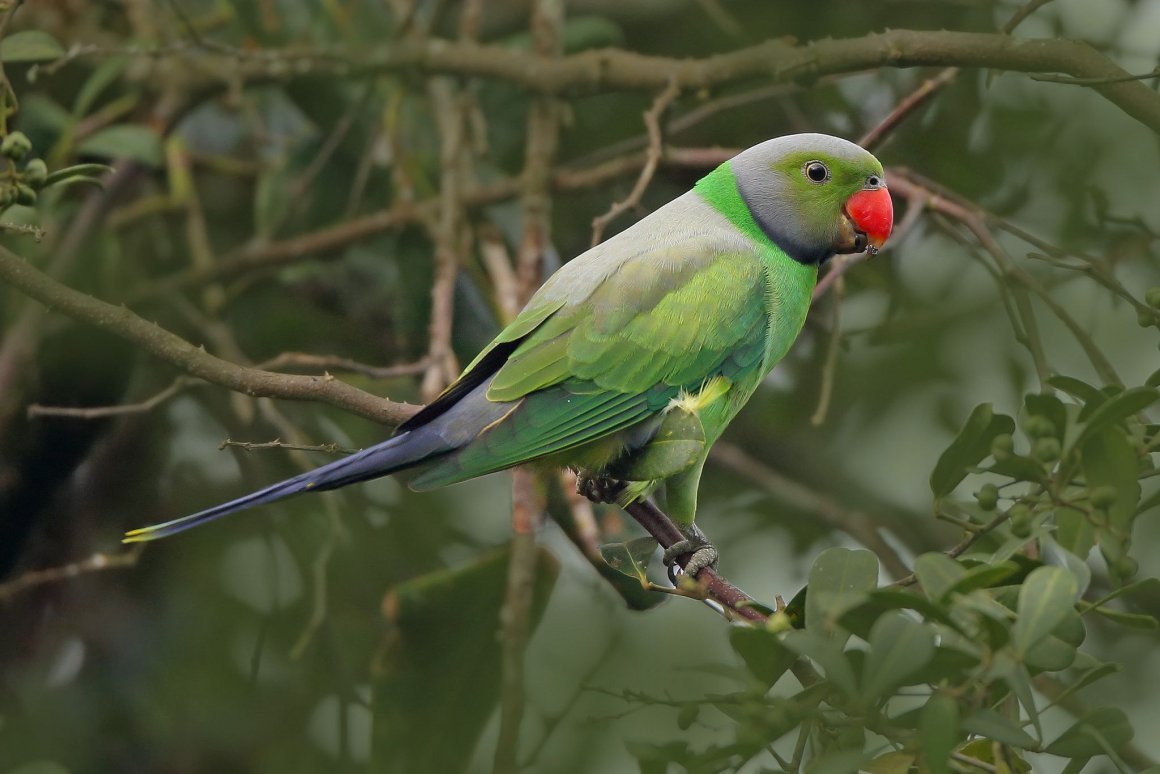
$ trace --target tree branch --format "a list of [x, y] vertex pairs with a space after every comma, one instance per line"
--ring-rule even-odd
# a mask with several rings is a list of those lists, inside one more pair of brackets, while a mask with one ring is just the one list
[[280, 374], [241, 366], [214, 356], [135, 314], [127, 308], [114, 306], [55, 281], [6, 248], [0, 247], [0, 279], [34, 299], [75, 319], [101, 328], [121, 337], [188, 374], [251, 396], [316, 401], [337, 407], [379, 422], [397, 425], [418, 411], [418, 407], [384, 399], [328, 376], [322, 377]]
[[[402, 41], [357, 60], [325, 52], [296, 58], [292, 68], [279, 58], [245, 59], [208, 52], [197, 52], [199, 69], [224, 82], [279, 82], [317, 76], [376, 77], [388, 73], [419, 71], [428, 74], [454, 74], [501, 79], [544, 94], [594, 93], [620, 89], [660, 90], [672, 82], [683, 91], [698, 91], [749, 79], [764, 79], [776, 82], [811, 81], [826, 75], [855, 72], [880, 67], [960, 66], [1031, 73], [1062, 73], [1082, 80], [1141, 123], [1160, 133], [1160, 96], [1137, 79], [1121, 80], [1130, 74], [1087, 43], [1064, 39], [1019, 39], [1006, 34], [924, 30], [894, 30], [853, 38], [821, 40], [795, 45], [778, 38], [738, 50], [702, 58], [667, 58], [614, 49], [591, 50], [549, 61], [534, 54], [499, 46], [456, 43], [445, 40]], [[161, 55], [189, 57], [189, 49]]]
[[[733, 613], [752, 622], [764, 623], [768, 617], [752, 598], [720, 575], [713, 568], [703, 568], [695, 578], [702, 586], [707, 597], [722, 605]], [[649, 500], [637, 500], [623, 508], [665, 549], [684, 539], [680, 531], [668, 516]], [[677, 557], [677, 564], [683, 569], [691, 558], [691, 553]]]

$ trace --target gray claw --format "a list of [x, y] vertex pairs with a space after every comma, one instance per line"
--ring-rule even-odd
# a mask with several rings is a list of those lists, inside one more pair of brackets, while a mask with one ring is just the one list
[[606, 477], [592, 476], [582, 472], [577, 472], [576, 492], [593, 502], [609, 504], [616, 503], [620, 494], [623, 490], [625, 485], [622, 481]]
[[683, 569], [683, 573], [695, 578], [701, 570], [707, 568], [716, 568], [719, 557], [719, 552], [709, 541], [702, 531], [693, 524], [681, 530], [685, 538], [664, 550], [662, 557], [664, 564], [670, 568], [670, 577], [674, 574], [677, 558], [688, 553], [692, 555]]

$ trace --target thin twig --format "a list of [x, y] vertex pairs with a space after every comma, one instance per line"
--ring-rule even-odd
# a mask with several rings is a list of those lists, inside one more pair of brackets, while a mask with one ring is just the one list
[[[525, 703], [525, 655], [531, 631], [532, 605], [538, 571], [536, 534], [543, 521], [546, 505], [545, 484], [531, 468], [516, 468], [512, 478], [512, 509], [513, 541], [501, 620], [503, 649], [500, 725], [493, 766], [493, 774], [513, 774], [517, 769], [519, 742]], [[559, 142], [560, 104], [547, 94], [532, 101], [527, 121], [528, 132], [521, 195], [523, 230], [517, 258], [515, 297], [505, 296], [502, 286], [507, 284], [503, 267], [511, 267], [506, 256], [490, 255], [494, 274], [502, 282], [496, 285], [498, 302], [506, 317], [512, 310], [507, 307], [522, 307], [542, 281], [546, 250], [550, 239], [550, 182]], [[534, 0], [530, 21], [532, 40], [537, 55], [547, 62], [563, 54], [564, 0]]]
[[[533, 53], [501, 46], [433, 40], [405, 40], [362, 56], [330, 51], [303, 52], [283, 51], [217, 54], [184, 46], [153, 52], [157, 57], [197, 58], [197, 73], [204, 73], [207, 89], [234, 83], [256, 85], [338, 75], [347, 78], [373, 78], [397, 72], [474, 76], [504, 80], [539, 93], [562, 94], [605, 92], [620, 89], [656, 90], [675, 82], [681, 90], [693, 92], [760, 77], [773, 82], [793, 82], [881, 67], [960, 66], [1033, 73], [1059, 73], [1101, 81], [1092, 88], [1154, 131], [1160, 131], [1160, 96], [1137, 79], [1122, 81], [1127, 72], [1087, 43], [1059, 38], [1013, 40], [1008, 34], [933, 30], [891, 30], [854, 38], [817, 40], [796, 45], [783, 39], [771, 39], [746, 48], [702, 58], [677, 58], [643, 55], [633, 51], [594, 49], [547, 61]], [[109, 50], [81, 49], [68, 56], [109, 55]]]
[[905, 98], [878, 124], [860, 138], [857, 143], [868, 150], [873, 150], [909, 115], [932, 98], [938, 91], [955, 80], [960, 72], [959, 67], [948, 67], [925, 81], [913, 92]]
[[228, 448], [237, 448], [247, 452], [259, 450], [278, 449], [295, 451], [318, 452], [347, 455], [356, 453], [358, 450], [344, 448], [335, 443], [330, 443], [314, 445], [291, 443], [287, 443], [277, 439], [266, 442], [246, 442], [236, 441], [226, 438], [219, 446], [219, 451]]
[[1114, 368], [1089, 334], [1034, 276], [1018, 265], [999, 243], [988, 227], [986, 213], [958, 197], [953, 198], [926, 189], [906, 172], [892, 171], [891, 178], [895, 191], [905, 197], [920, 195], [926, 198], [928, 209], [944, 214], [963, 224], [978, 240], [980, 244], [996, 261], [1002, 278], [1012, 280], [1019, 284], [1015, 291], [1016, 308], [1021, 316], [1041, 381], [1045, 381], [1049, 374], [1032, 310], [1026, 298], [1026, 291], [1034, 293], [1068, 329], [1084, 351], [1099, 376], [1108, 384], [1123, 384]]
[[129, 414], [149, 412], [177, 395], [189, 386], [198, 383], [189, 377], [179, 376], [169, 386], [145, 400], [138, 403], [84, 408], [76, 407], [49, 406], [38, 404], [32, 404], [27, 407], [27, 418], [48, 417], [59, 417], [89, 420]]
[[674, 79], [657, 96], [650, 107], [643, 115], [649, 138], [645, 163], [633, 188], [625, 199], [615, 202], [607, 212], [594, 219], [592, 225], [593, 232], [591, 244], [595, 246], [602, 241], [604, 231], [608, 224], [623, 213], [639, 204], [644, 193], [654, 176], [663, 155], [663, 138], [659, 119], [680, 93], [680, 89]]
[[362, 375], [379, 380], [388, 380], [420, 374], [426, 369], [428, 362], [424, 359], [416, 362], [390, 366], [375, 366], [359, 362], [352, 359], [333, 355], [321, 355], [297, 352], [284, 352], [268, 360], [259, 363], [255, 367], [267, 370], [277, 371], [289, 368], [300, 368], [319, 369], [325, 371], [345, 371]]
[[431, 316], [429, 330], [428, 364], [421, 386], [421, 393], [425, 401], [432, 401], [455, 377], [460, 369], [451, 345], [452, 340], [455, 284], [459, 272], [464, 216], [462, 197], [470, 149], [465, 137], [466, 127], [463, 96], [451, 80], [446, 78], [435, 78], [429, 83], [428, 92], [440, 132], [440, 202], [438, 219], [429, 228], [435, 247], [435, 277], [431, 293]]
[[1134, 74], [1106, 77], [1075, 77], [1051, 74], [1030, 74], [1030, 78], [1037, 81], [1090, 87], [1098, 85], [1119, 83], [1140, 80], [1160, 79], [1160, 65], [1148, 73]]
[[29, 571], [12, 580], [0, 584], [0, 601], [7, 600], [21, 593], [40, 586], [72, 579], [90, 573], [116, 569], [130, 568], [136, 565], [142, 553], [143, 544], [119, 554], [96, 553], [86, 559], [58, 567]]
[[[1007, 513], [1001, 513], [992, 518], [989, 522], [979, 527], [978, 531], [970, 532], [952, 548], [945, 552], [946, 556], [953, 559], [963, 554], [977, 542], [981, 537], [985, 535], [1008, 519]], [[917, 578], [913, 573], [900, 578], [890, 585], [900, 587], [911, 585], [917, 582]]]
[[[174, 293], [221, 280], [269, 272], [309, 259], [337, 259], [343, 256], [342, 248], [366, 239], [410, 225], [426, 223], [439, 214], [439, 199], [434, 197], [420, 202], [402, 201], [387, 209], [285, 240], [252, 244], [223, 256], [212, 268], [206, 271], [187, 270], [152, 280], [127, 296], [127, 302], [137, 304], [165, 298]], [[551, 176], [551, 190], [563, 192], [589, 189], [638, 171], [646, 161], [641, 154], [631, 153], [591, 167], [570, 166], [555, 170]], [[718, 165], [739, 152], [729, 148], [665, 148], [661, 164], [683, 167], [708, 168]], [[521, 179], [511, 178], [482, 187], [470, 188], [463, 193], [462, 204], [468, 208], [478, 208], [508, 200], [521, 194]]]
[[371, 394], [333, 378], [282, 374], [241, 366], [214, 356], [122, 307], [118, 307], [73, 289], [54, 280], [11, 251], [0, 246], [0, 279], [46, 306], [78, 320], [108, 331], [135, 344], [141, 349], [173, 365], [188, 374], [251, 396], [315, 401], [328, 404], [376, 421], [397, 424], [416, 413], [417, 407], [391, 401]]

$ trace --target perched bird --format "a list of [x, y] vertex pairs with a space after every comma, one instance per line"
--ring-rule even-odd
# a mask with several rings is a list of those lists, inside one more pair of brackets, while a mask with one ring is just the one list
[[760, 381], [785, 354], [804, 324], [820, 265], [833, 253], [877, 252], [892, 231], [892, 206], [880, 162], [854, 143], [822, 134], [797, 134], [769, 140], [740, 153], [697, 182], [691, 190], [563, 266], [545, 282], [523, 310], [439, 397], [398, 428], [397, 434], [383, 443], [232, 501], [177, 520], [128, 532], [126, 543], [164, 537], [230, 513], [304, 492], [328, 490], [414, 468], [411, 488], [423, 491], [529, 462], [576, 469], [585, 495], [625, 504], [665, 486], [665, 509], [687, 538], [664, 552], [667, 564], [686, 553], [694, 554], [684, 570], [692, 574], [716, 562], [716, 552], [694, 525], [699, 480], [709, 448], [752, 395]]

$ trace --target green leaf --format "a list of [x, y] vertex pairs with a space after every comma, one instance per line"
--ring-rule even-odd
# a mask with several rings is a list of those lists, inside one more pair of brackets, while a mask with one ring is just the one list
[[132, 60], [128, 57], [114, 57], [104, 61], [97, 65], [78, 92], [73, 107], [73, 115], [79, 118], [86, 116], [91, 110], [102, 93], [120, 77]]
[[855, 674], [849, 660], [839, 644], [835, 640], [826, 638], [810, 630], [792, 630], [783, 635], [783, 643], [796, 653], [811, 659], [823, 670], [828, 681], [850, 697], [857, 693]]
[[1030, 649], [1024, 657], [1024, 662], [1029, 668], [1039, 671], [1060, 671], [1068, 668], [1075, 662], [1077, 651], [1076, 647], [1053, 635], [1049, 635]]
[[806, 774], [846, 774], [860, 770], [867, 756], [860, 750], [840, 750], [838, 751], [828, 752], [812, 760], [805, 770]]
[[912, 675], [909, 680], [909, 684], [931, 683], [936, 684], [943, 680], [958, 681], [964, 679], [967, 673], [980, 665], [980, 657], [952, 647], [937, 647], [932, 658], [925, 667]]
[[1095, 387], [1075, 378], [1061, 375], [1054, 375], [1047, 380], [1050, 385], [1072, 396], [1093, 407], [1097, 406], [1106, 401], [1106, 396]]
[[56, 39], [46, 32], [39, 30], [28, 30], [14, 33], [0, 40], [0, 60], [6, 63], [29, 62], [44, 62], [58, 59], [66, 54], [65, 50]]
[[[375, 707], [372, 746], [375, 771], [436, 772], [461, 771], [468, 767], [476, 741], [499, 701], [503, 651], [495, 629], [505, 602], [511, 545], [467, 564], [445, 569], [398, 584], [390, 590], [383, 608], [392, 628], [387, 647], [379, 658], [372, 684]], [[538, 626], [558, 576], [559, 564], [547, 549], [536, 546], [529, 634]], [[446, 736], [429, 732], [435, 728], [455, 729], [457, 743], [449, 744]]]
[[1053, 703], [1057, 705], [1061, 704], [1070, 696], [1105, 677], [1123, 671], [1123, 666], [1117, 663], [1102, 663], [1086, 669], [1080, 677], [1067, 685], [1065, 689], [1053, 698]]
[[879, 568], [877, 558], [872, 552], [863, 549], [853, 550], [837, 547], [822, 552], [813, 563], [810, 570], [806, 600], [806, 627], [814, 632], [828, 632], [844, 611], [861, 602], [869, 592], [877, 587]]
[[1135, 629], [1146, 631], [1154, 630], [1160, 627], [1160, 622], [1153, 615], [1130, 613], [1101, 606], [1094, 611], [1101, 616], [1124, 626]]
[[1013, 628], [1012, 635], [1017, 654], [1022, 657], [1036, 644], [1048, 636], [1064, 619], [1074, 607], [1077, 586], [1074, 576], [1063, 568], [1047, 566], [1033, 570], [1019, 590], [1018, 615]]
[[1127, 531], [1136, 512], [1141, 495], [1141, 487], [1137, 477], [1136, 453], [1124, 433], [1114, 428], [1107, 428], [1101, 432], [1090, 434], [1081, 448], [1084, 473], [1089, 489], [1107, 485], [1116, 489], [1116, 500], [1107, 510], [1109, 525]]
[[1105, 707], [1092, 710], [1087, 713], [1046, 747], [1045, 752], [1055, 755], [1072, 758], [1089, 757], [1104, 754], [1109, 750], [1115, 751], [1127, 744], [1133, 737], [1134, 733], [1127, 716], [1118, 708]]
[[997, 461], [985, 469], [989, 472], [1008, 477], [1016, 481], [1037, 482], [1044, 482], [1047, 478], [1042, 464], [1032, 458], [1016, 454], [1012, 455], [1003, 460]]
[[915, 562], [914, 569], [919, 583], [933, 603], [942, 601], [954, 586], [958, 582], [966, 575], [966, 571], [960, 563], [940, 552], [932, 552], [918, 556]]
[[949, 774], [952, 770], [949, 764], [951, 754], [959, 740], [959, 707], [957, 701], [948, 696], [936, 694], [923, 706], [919, 719], [919, 741], [925, 768], [934, 774]]
[[976, 589], [990, 588], [1001, 584], [1021, 571], [1020, 566], [1012, 561], [1003, 561], [996, 564], [981, 564], [969, 569], [947, 589], [946, 594], [961, 593], [967, 593]]
[[963, 731], [985, 737], [989, 739], [1023, 749], [1036, 750], [1039, 746], [1037, 741], [1023, 730], [1018, 724], [988, 709], [981, 709], [962, 721], [961, 726]]
[[934, 656], [935, 648], [931, 630], [901, 613], [891, 613], [881, 617], [871, 630], [868, 642], [870, 647], [863, 675], [864, 694], [872, 698], [882, 697], [904, 682], [910, 676], [927, 665]]
[[848, 609], [839, 619], [840, 626], [864, 639], [868, 639], [871, 628], [883, 615], [890, 611], [910, 609], [918, 613], [926, 620], [938, 622], [953, 626], [953, 622], [945, 610], [921, 594], [898, 588], [884, 587], [872, 591], [864, 601]]
[[993, 414], [992, 404], [981, 404], [974, 409], [956, 438], [939, 458], [930, 477], [930, 487], [936, 499], [949, 494], [966, 476], [968, 472], [990, 453], [991, 445], [995, 437], [1012, 432], [1016, 426], [1010, 416]]
[[[1013, 750], [1002, 750], [1003, 760], [997, 763], [995, 759], [995, 748], [993, 743], [986, 739], [977, 739], [962, 746], [959, 751], [963, 756], [991, 765], [996, 772], [1004, 772], [1004, 774], [1029, 774], [1031, 770], [1031, 765]], [[967, 766], [967, 770], [974, 770], [974, 766]]]
[[1160, 392], [1151, 387], [1137, 387], [1125, 390], [1107, 400], [1091, 413], [1075, 441], [1073, 445], [1079, 448], [1091, 436], [1151, 406], [1160, 396]]
[[155, 168], [163, 166], [163, 155], [160, 136], [153, 130], [146, 126], [130, 124], [122, 124], [108, 127], [92, 135], [77, 147], [78, 154], [115, 159], [127, 158]]
[[603, 544], [599, 549], [602, 558], [609, 567], [626, 576], [638, 579], [642, 585], [648, 584], [647, 569], [648, 565], [658, 546], [656, 540], [650, 536], [646, 536], [623, 543]]
[[889, 752], [875, 758], [868, 763], [864, 764], [860, 771], [869, 774], [908, 774], [915, 762], [916, 757], [913, 753], [901, 752]]
[[768, 688], [773, 686], [792, 665], [797, 658], [797, 654], [785, 647], [777, 635], [767, 630], [753, 627], [732, 627], [729, 633], [730, 643], [734, 650], [742, 659], [752, 674]]
[[44, 188], [58, 183], [75, 180], [77, 178], [82, 178], [87, 182], [94, 181], [100, 182], [98, 176], [113, 172], [112, 168], [103, 164], [86, 163], [71, 166], [56, 170], [47, 176], [44, 183]]
[[288, 164], [284, 160], [265, 166], [258, 177], [254, 192], [254, 208], [255, 230], [260, 237], [270, 238], [285, 218], [291, 204], [291, 192], [294, 179]]
[[1055, 535], [1056, 542], [1065, 550], [1082, 559], [1086, 559], [1095, 543], [1094, 530], [1091, 523], [1083, 513], [1075, 509], [1064, 507], [1055, 510], [1055, 520], [1057, 528]]

